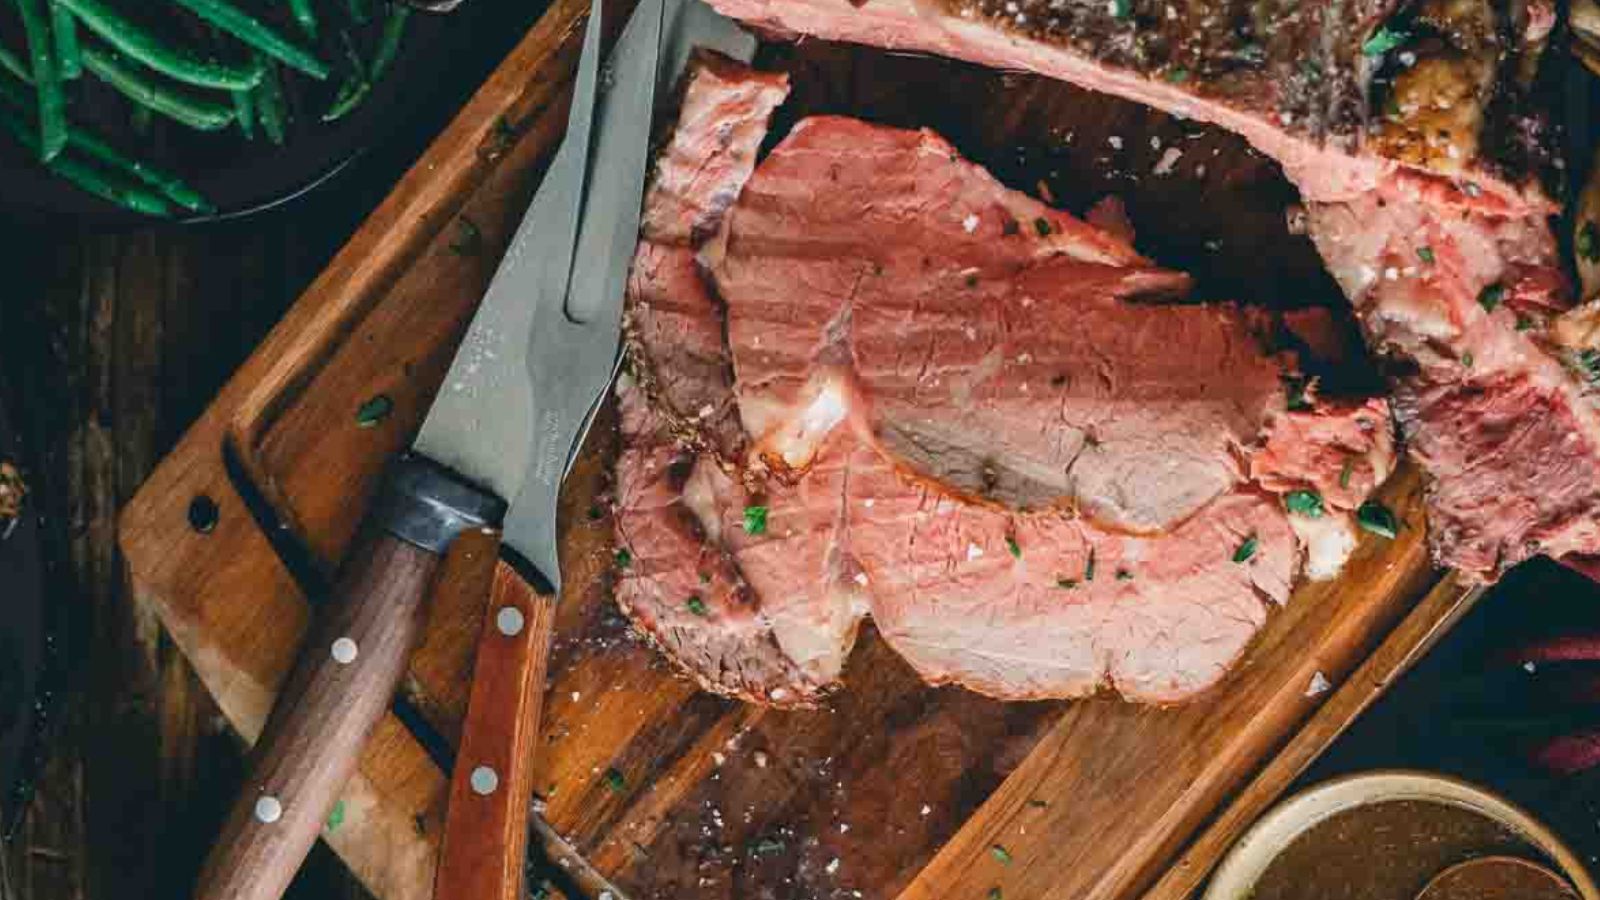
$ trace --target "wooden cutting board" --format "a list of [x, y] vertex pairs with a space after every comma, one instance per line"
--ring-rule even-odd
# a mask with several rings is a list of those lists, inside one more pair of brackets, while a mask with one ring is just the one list
[[[561, 600], [543, 732], [536, 752], [539, 839], [566, 888], [610, 884], [630, 897], [1112, 898], [1189, 895], [1233, 836], [1476, 596], [1429, 567], [1423, 546], [1419, 477], [1404, 467], [1382, 491], [1405, 524], [1395, 541], [1368, 536], [1340, 581], [1300, 587], [1222, 687], [1174, 710], [1131, 706], [1112, 700], [1003, 704], [957, 689], [927, 689], [868, 629], [847, 668], [847, 687], [825, 710], [781, 714], [702, 694], [627, 630], [609, 597], [612, 561], [605, 497], [615, 427], [602, 420], [563, 497], [565, 595]], [[308, 619], [308, 601], [336, 566], [386, 459], [409, 440], [563, 130], [585, 0], [558, 0], [251, 357], [124, 511], [121, 535], [137, 598], [156, 612], [245, 739], [257, 736]], [[1294, 195], [1274, 166], [1230, 136], [1037, 78], [994, 73], [948, 62], [810, 42], [764, 48], [760, 64], [791, 70], [797, 86], [774, 131], [809, 111], [847, 112], [892, 124], [933, 126], [1009, 183], [1078, 212], [1107, 192], [1125, 197], [1146, 253], [1197, 273], [1204, 293], [1285, 305], [1340, 301], [1308, 244], [1284, 226]], [[458, 733], [492, 559], [489, 540], [474, 534], [452, 552], [403, 693], [417, 721], [384, 720], [323, 835], [374, 892], [387, 900], [428, 897], [446, 793], [446, 759]], [[357, 410], [381, 396], [389, 415], [364, 427]]]

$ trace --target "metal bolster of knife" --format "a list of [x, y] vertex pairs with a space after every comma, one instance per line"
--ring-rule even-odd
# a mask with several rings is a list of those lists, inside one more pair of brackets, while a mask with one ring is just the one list
[[458, 536], [470, 528], [499, 528], [508, 505], [497, 496], [478, 488], [445, 467], [417, 454], [408, 454], [395, 461], [388, 475], [388, 490], [381, 492], [371, 519], [375, 526], [403, 541], [442, 556]]

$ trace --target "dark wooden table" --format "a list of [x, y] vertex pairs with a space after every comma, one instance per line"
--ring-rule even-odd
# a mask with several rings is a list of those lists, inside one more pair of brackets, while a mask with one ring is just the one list
[[[185, 898], [242, 776], [242, 747], [174, 644], [131, 598], [116, 543], [116, 513], [220, 387], [541, 10], [544, 4], [479, 1], [460, 11], [472, 50], [438, 62], [437, 85], [409, 111], [411, 119], [332, 181], [283, 208], [239, 221], [192, 227], [112, 229], [0, 211], [0, 391], [25, 438], [29, 480], [46, 521], [46, 554], [53, 573], [47, 599], [62, 675], [43, 767], [26, 820], [0, 857], [0, 898]], [[289, 897], [367, 897], [330, 851], [319, 843]]]
[[[332, 182], [288, 207], [238, 222], [199, 227], [113, 230], [0, 216], [0, 391], [25, 434], [31, 484], [48, 520], [46, 554], [54, 569], [48, 601], [64, 677], [37, 790], [23, 826], [0, 854], [0, 899], [184, 898], [242, 776], [242, 747], [174, 644], [131, 599], [116, 545], [115, 514], [232, 372], [371, 209], [438, 127], [537, 13], [540, 4], [501, 4], [482, 31], [482, 55], [450, 61], [440, 99], [401, 135]], [[1475, 651], [1438, 652], [1415, 690], [1398, 691], [1308, 777], [1379, 765], [1451, 761], [1447, 768], [1487, 781], [1518, 772], [1514, 756], [1463, 764], [1459, 734], [1400, 728], [1396, 723], [1423, 723], [1458, 671], [1475, 666]], [[366, 897], [330, 852], [319, 843], [290, 893], [295, 898]], [[1525, 597], [1547, 594], [1554, 579], [1564, 593], [1587, 591], [1586, 585], [1544, 567], [1507, 585]], [[1596, 815], [1589, 787], [1548, 814], [1573, 831]], [[1473, 615], [1518, 618], [1520, 598], [1502, 591]], [[1591, 860], [1600, 850], [1593, 829], [1571, 837]], [[1519, 781], [1512, 792], [1537, 806], [1540, 793]], [[1465, 628], [1462, 641], [1482, 642], [1485, 628]]]

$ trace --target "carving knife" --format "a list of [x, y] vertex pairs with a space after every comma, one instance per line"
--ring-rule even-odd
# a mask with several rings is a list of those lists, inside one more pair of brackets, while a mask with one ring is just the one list
[[[442, 555], [466, 529], [503, 527], [502, 555], [554, 595], [560, 594], [556, 510], [559, 488], [618, 369], [624, 283], [637, 240], [654, 101], [671, 87], [697, 45], [749, 60], [755, 40], [697, 0], [639, 0], [605, 68], [601, 68], [601, 1], [593, 1], [565, 139], [486, 294], [410, 453], [393, 462], [328, 600], [322, 607], [251, 756], [249, 776], [199, 877], [196, 900], [278, 900], [314, 842], [367, 737], [389, 704], [422, 628], [423, 598]], [[468, 795], [490, 802], [507, 797], [515, 780], [496, 772], [478, 778]], [[521, 627], [504, 629], [505, 637], [526, 636], [552, 617], [523, 615]], [[470, 774], [482, 767], [465, 760], [456, 767]]]

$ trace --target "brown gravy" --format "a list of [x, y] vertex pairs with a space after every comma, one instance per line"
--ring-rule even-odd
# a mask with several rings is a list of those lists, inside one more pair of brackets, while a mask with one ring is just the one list
[[1330, 816], [1300, 835], [1268, 865], [1252, 891], [1250, 900], [1412, 900], [1441, 870], [1465, 860], [1488, 855], [1509, 855], [1541, 860], [1539, 853], [1518, 835], [1487, 817], [1457, 806], [1427, 800], [1392, 800], [1359, 807]]

